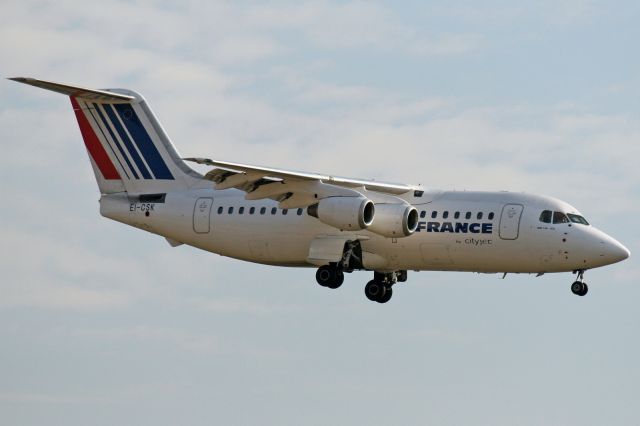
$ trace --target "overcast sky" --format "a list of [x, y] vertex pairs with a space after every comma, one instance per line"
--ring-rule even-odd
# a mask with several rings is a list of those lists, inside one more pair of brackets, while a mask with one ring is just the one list
[[187, 247], [172, 248], [161, 238], [99, 217], [98, 192], [68, 98], [7, 81], [0, 82], [0, 185], [2, 197], [0, 212], [0, 423], [15, 425], [155, 425], [268, 424], [565, 425], [640, 424], [640, 354], [639, 170], [640, 146], [640, 7], [638, 2], [563, 1], [513, 2], [341, 2], [90, 2], [63, 1], [3, 1], [0, 10], [0, 68], [4, 77], [29, 76], [98, 88], [125, 87], [143, 93], [182, 154], [364, 178], [423, 184], [430, 188], [530, 191], [558, 197], [577, 207], [595, 225], [627, 245], [633, 256], [623, 263], [586, 273], [590, 294], [582, 299], [569, 292], [572, 275], [508, 276], [429, 272], [411, 273], [386, 306], [369, 302], [362, 293], [370, 273], [350, 274], [339, 291], [318, 287], [312, 269], [281, 269], [244, 263]]

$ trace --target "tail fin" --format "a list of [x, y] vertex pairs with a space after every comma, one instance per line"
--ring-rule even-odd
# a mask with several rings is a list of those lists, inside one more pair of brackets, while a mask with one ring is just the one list
[[10, 78], [12, 80], [65, 94], [69, 96], [85, 143], [99, 188], [102, 194], [121, 192], [125, 191], [133, 194], [165, 192], [175, 190], [186, 189], [201, 179], [200, 175], [188, 167], [182, 160], [173, 145], [141, 95], [133, 91], [122, 89], [94, 90], [29, 78]]

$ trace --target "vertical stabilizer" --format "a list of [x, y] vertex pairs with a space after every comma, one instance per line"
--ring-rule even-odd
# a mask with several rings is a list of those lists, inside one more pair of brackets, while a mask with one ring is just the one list
[[135, 194], [164, 192], [188, 188], [201, 179], [200, 175], [188, 167], [182, 160], [171, 142], [142, 96], [130, 90], [118, 89], [96, 90], [27, 78], [14, 78], [12, 80], [65, 94], [69, 96], [101, 193], [106, 194], [126, 191]]

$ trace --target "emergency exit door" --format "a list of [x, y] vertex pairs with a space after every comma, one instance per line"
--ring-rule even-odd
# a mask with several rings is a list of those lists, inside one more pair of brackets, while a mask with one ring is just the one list
[[211, 210], [213, 202], [213, 198], [198, 198], [195, 203], [193, 217], [193, 228], [196, 233], [203, 234], [210, 232], [210, 220]]
[[501, 239], [508, 240], [514, 240], [518, 238], [520, 221], [524, 206], [519, 204], [508, 204], [503, 207], [500, 219], [499, 235]]

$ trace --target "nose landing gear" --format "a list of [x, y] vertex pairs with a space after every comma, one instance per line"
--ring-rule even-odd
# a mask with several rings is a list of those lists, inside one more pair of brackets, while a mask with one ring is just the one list
[[588, 292], [588, 288], [587, 284], [583, 281], [584, 270], [580, 270], [576, 272], [578, 272], [578, 276], [576, 281], [572, 283], [571, 287], [571, 291], [575, 294], [579, 296], [585, 296]]

